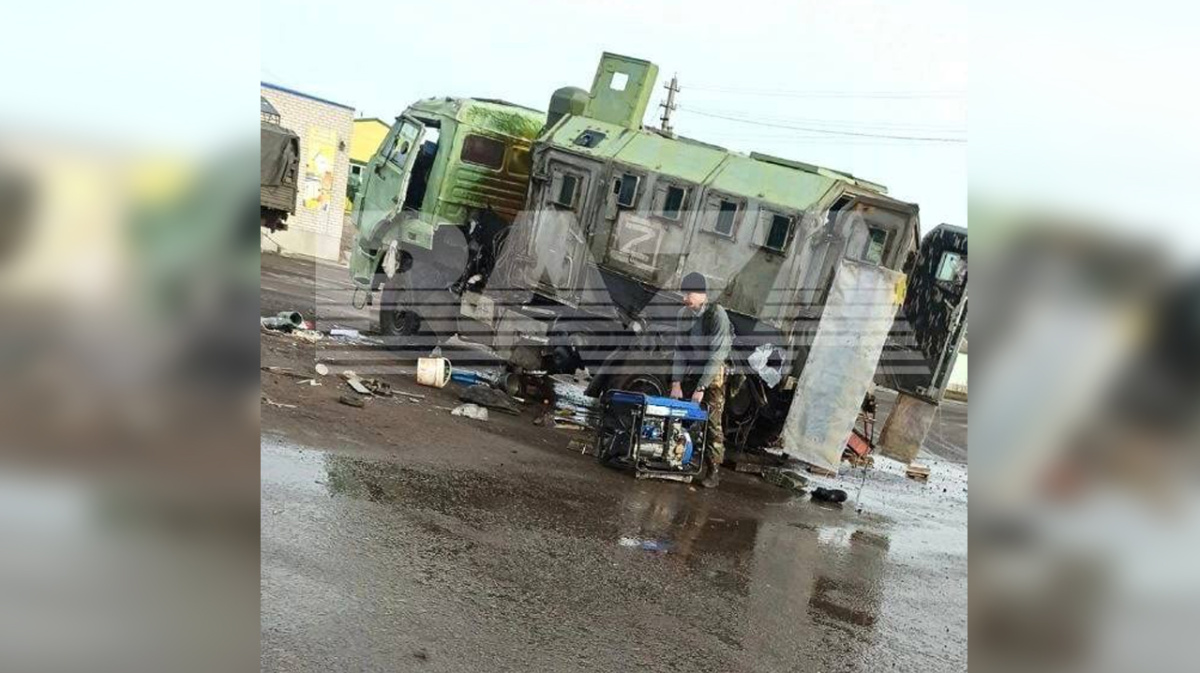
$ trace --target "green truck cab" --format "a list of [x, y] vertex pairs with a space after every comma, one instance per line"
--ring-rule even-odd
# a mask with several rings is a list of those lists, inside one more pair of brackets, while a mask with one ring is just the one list
[[455, 277], [463, 273], [472, 230], [478, 226], [504, 227], [523, 207], [529, 180], [531, 143], [547, 121], [544, 113], [500, 100], [444, 97], [424, 99], [408, 107], [395, 122], [364, 173], [362, 186], [355, 198], [353, 216], [356, 234], [350, 260], [350, 273], [355, 286], [368, 292], [384, 287], [384, 306], [381, 312], [381, 330], [392, 335], [398, 316], [387, 316], [389, 280], [418, 263], [441, 269]]

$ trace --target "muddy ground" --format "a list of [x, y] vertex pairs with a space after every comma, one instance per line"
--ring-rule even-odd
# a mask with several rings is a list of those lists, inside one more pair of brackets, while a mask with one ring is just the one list
[[[813, 485], [841, 485], [852, 499], [841, 507], [823, 505], [742, 474], [724, 473], [720, 488], [710, 491], [672, 482], [638, 481], [579, 453], [576, 432], [535, 426], [533, 407], [514, 417], [493, 412], [486, 423], [450, 415], [459, 388], [431, 389], [415, 385], [407, 363], [394, 363], [374, 347], [324, 340], [313, 346], [285, 336], [263, 335], [262, 364], [308, 373], [318, 360], [335, 371], [314, 388], [292, 375], [263, 371], [262, 444], [262, 668], [271, 671], [628, 671], [962, 671], [967, 661], [967, 496], [965, 406], [945, 414], [922, 461], [933, 468], [928, 484], [906, 480], [899, 465], [882, 459], [869, 473], [860, 499], [861, 470], [847, 468], [837, 478], [813, 478]], [[365, 311], [352, 310], [344, 268], [264, 254], [262, 313], [296, 307], [321, 325], [369, 326]], [[376, 370], [397, 389], [425, 398], [378, 398], [357, 409], [337, 401], [349, 391], [335, 374], [345, 368]]]

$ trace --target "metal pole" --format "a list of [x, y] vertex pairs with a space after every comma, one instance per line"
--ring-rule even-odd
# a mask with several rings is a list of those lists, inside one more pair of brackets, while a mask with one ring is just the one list
[[661, 119], [661, 130], [669, 135], [673, 133], [670, 119], [672, 111], [676, 110], [675, 95], [679, 90], [677, 79], [677, 75], [673, 75], [672, 79], [665, 87], [668, 92], [666, 101], [659, 106], [663, 108], [663, 113]]

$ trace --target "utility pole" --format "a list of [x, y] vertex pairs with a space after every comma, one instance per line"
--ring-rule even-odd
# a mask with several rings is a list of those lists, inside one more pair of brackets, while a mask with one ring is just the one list
[[661, 130], [667, 134], [673, 134], [670, 118], [672, 113], [676, 108], [675, 99], [675, 95], [679, 90], [677, 79], [677, 75], [673, 75], [672, 79], [665, 87], [668, 92], [666, 100], [659, 105], [663, 108], [661, 120]]

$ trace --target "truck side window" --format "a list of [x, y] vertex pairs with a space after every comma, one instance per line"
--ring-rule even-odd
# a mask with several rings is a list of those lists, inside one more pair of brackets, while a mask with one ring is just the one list
[[783, 252], [786, 248], [790, 238], [793, 218], [787, 216], [782, 214], [768, 212], [769, 218], [767, 233], [763, 245], [767, 248], [779, 252]]
[[619, 206], [629, 208], [634, 207], [636, 203], [637, 188], [640, 180], [639, 176], [629, 173], [625, 173], [619, 178], [617, 192], [617, 202]]
[[664, 218], [671, 220], [677, 221], [681, 219], [683, 206], [686, 199], [687, 189], [673, 185], [668, 185], [662, 198], [660, 210], [660, 215]]
[[683, 220], [684, 214], [683, 209], [688, 203], [689, 188], [678, 185], [673, 185], [668, 182], [661, 182], [654, 186], [654, 198], [650, 208], [654, 215], [675, 222]]
[[514, 147], [510, 155], [508, 166], [508, 172], [514, 175], [527, 176], [530, 174], [531, 162], [531, 157], [528, 149]]
[[937, 281], [946, 282], [954, 285], [958, 285], [966, 275], [966, 259], [957, 253], [952, 251], [948, 251], [943, 253], [938, 265], [935, 277]]
[[719, 202], [719, 207], [714, 227], [714, 231], [719, 234], [732, 237], [734, 231], [738, 206], [736, 202], [721, 199]]
[[499, 170], [503, 165], [505, 150], [504, 142], [491, 138], [472, 134], [464, 138], [460, 157], [463, 162], [482, 166], [494, 170]]
[[865, 246], [860, 255], [861, 260], [869, 263], [878, 265], [882, 264], [888, 236], [888, 232], [881, 228], [869, 226], [868, 229], [869, 234]]
[[558, 174], [555, 178], [556, 186], [552, 184], [552, 202], [564, 207], [571, 208], [575, 208], [578, 189], [578, 177], [574, 175], [564, 174]]
[[401, 168], [405, 168], [408, 154], [414, 149], [413, 144], [419, 134], [419, 129], [411, 124], [405, 123], [397, 134], [388, 154], [388, 160], [392, 163]]

